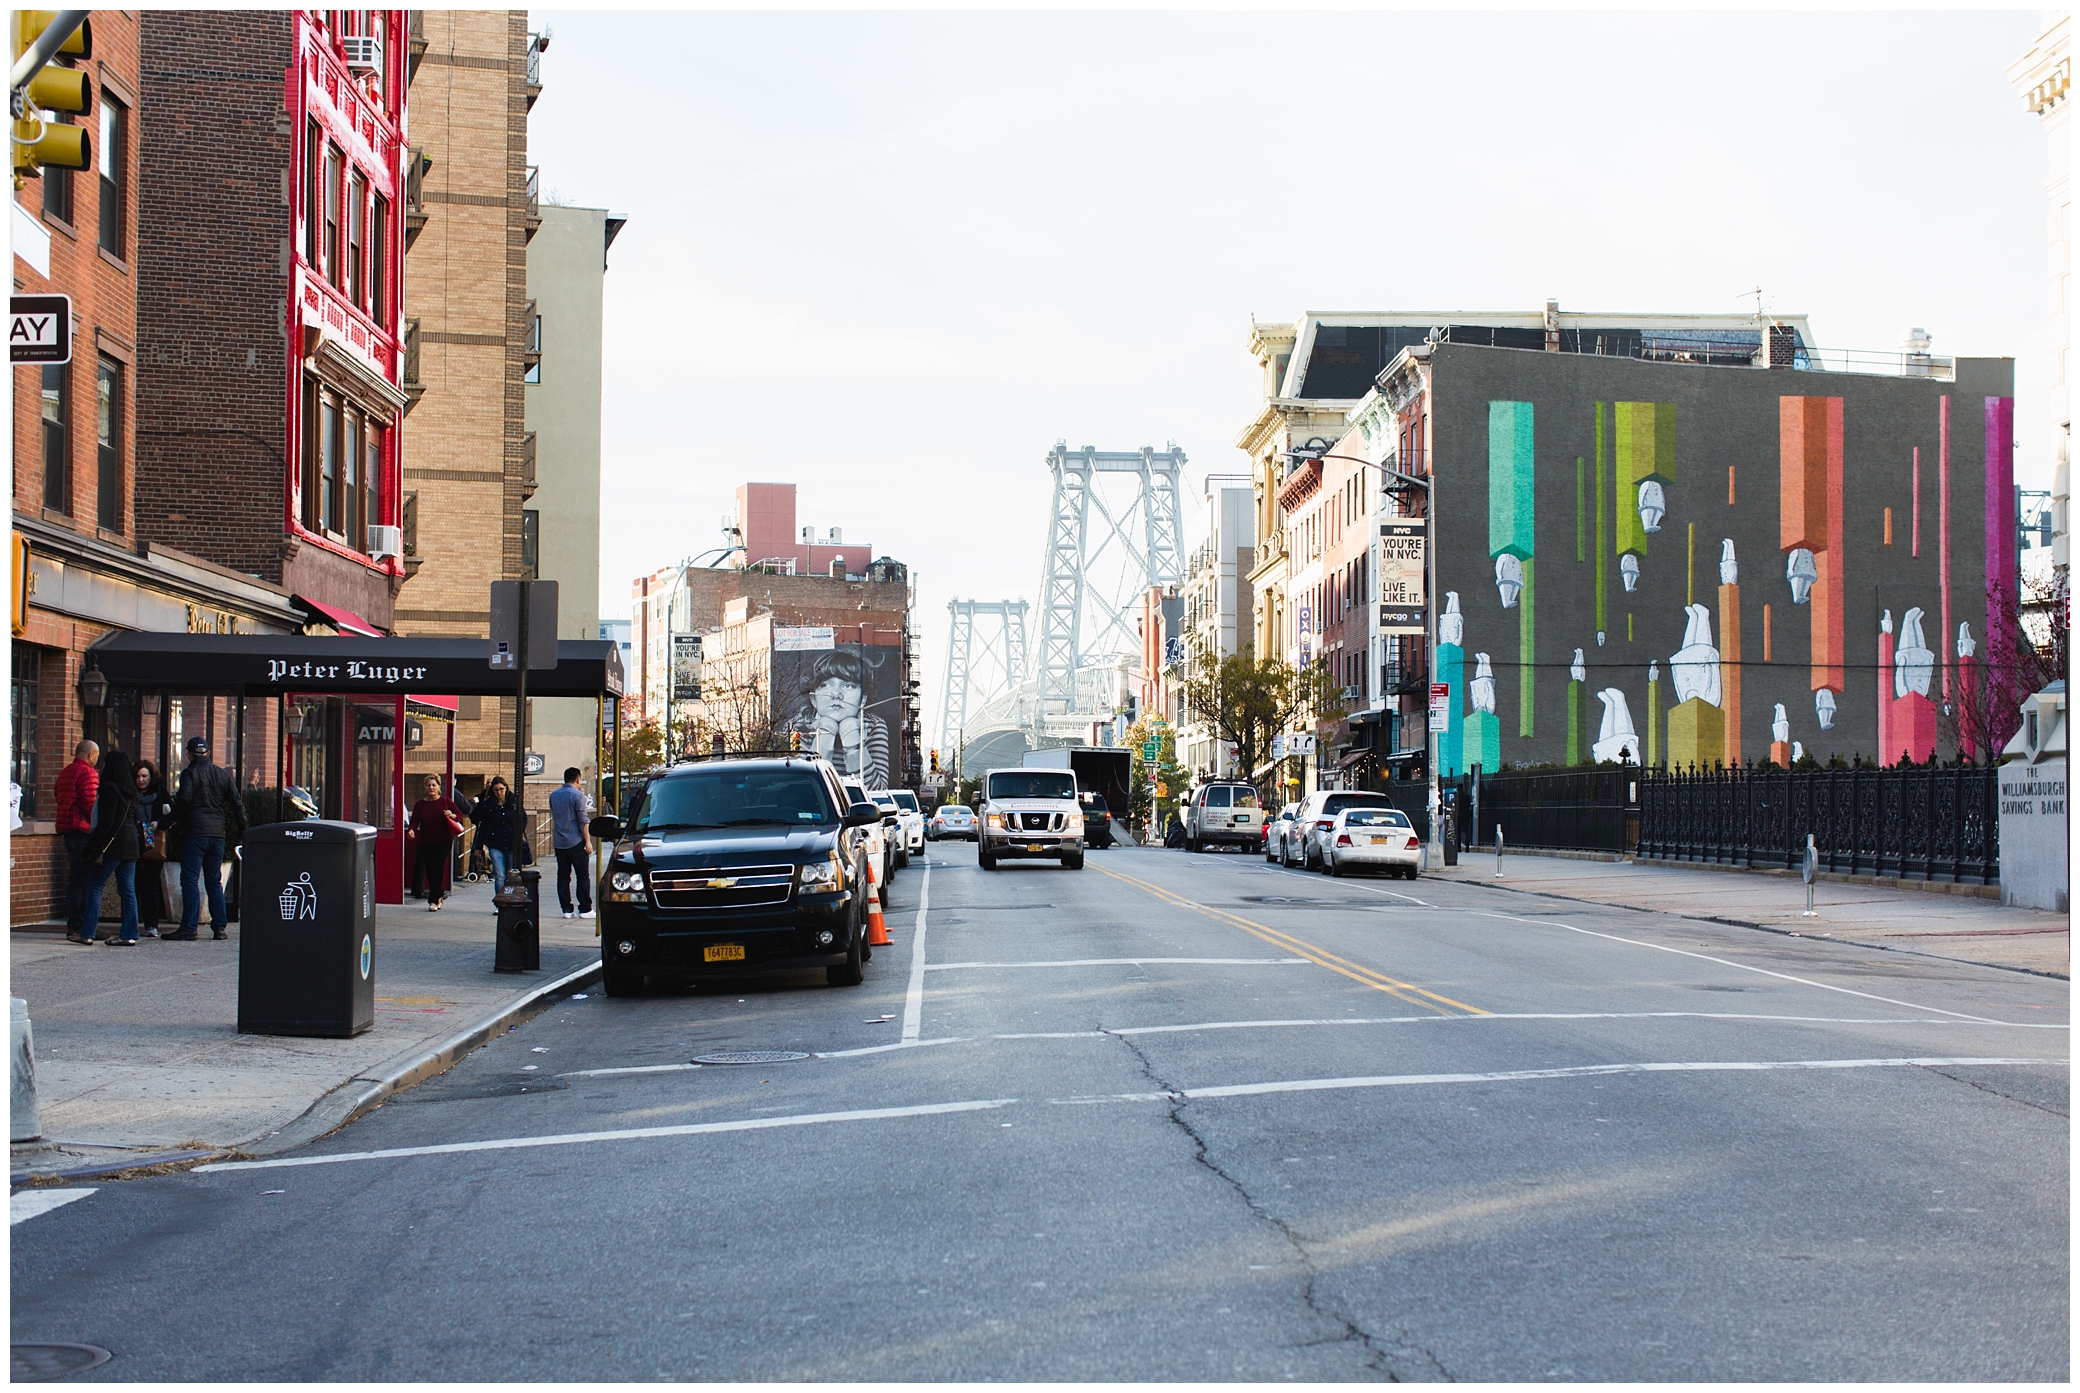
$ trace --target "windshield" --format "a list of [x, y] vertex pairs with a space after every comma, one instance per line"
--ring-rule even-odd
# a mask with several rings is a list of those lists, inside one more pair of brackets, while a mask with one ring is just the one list
[[914, 812], [920, 811], [914, 795], [907, 791], [895, 791], [890, 794], [897, 806], [907, 811]]
[[1073, 774], [1037, 770], [992, 772], [988, 777], [988, 798], [993, 799], [1046, 799], [1067, 800], [1076, 797]]
[[1385, 826], [1406, 828], [1410, 825], [1406, 816], [1397, 810], [1366, 807], [1353, 809], [1346, 814], [1345, 820], [1346, 826]]
[[1333, 795], [1324, 801], [1322, 816], [1331, 816], [1344, 809], [1363, 805], [1385, 807], [1390, 806], [1382, 795], [1358, 793]]
[[820, 824], [837, 820], [821, 776], [803, 769], [750, 769], [723, 767], [656, 780], [648, 785], [635, 826], [637, 832], [779, 824], [787, 825]]

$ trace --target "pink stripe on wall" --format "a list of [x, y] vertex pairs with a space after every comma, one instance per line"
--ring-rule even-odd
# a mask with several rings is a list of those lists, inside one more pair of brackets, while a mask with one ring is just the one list
[[2019, 618], [2019, 587], [2013, 445], [2013, 397], [1986, 397], [1984, 430], [1986, 613], [1986, 658], [1990, 665], [1988, 698], [1989, 750], [1999, 750], [2020, 723], [2019, 702], [2026, 693], [2019, 690], [2014, 630]]
[[1939, 402], [1938, 556], [1942, 637], [1936, 649], [1941, 670], [1941, 689], [1946, 700], [1952, 698], [1953, 662], [1956, 637], [1952, 614], [1950, 488], [1951, 441], [1951, 395], [1943, 394]]

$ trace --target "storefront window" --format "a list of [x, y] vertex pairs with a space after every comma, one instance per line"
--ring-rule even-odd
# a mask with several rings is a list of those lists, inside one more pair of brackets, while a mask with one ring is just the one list
[[41, 671], [41, 649], [15, 641], [11, 650], [11, 719], [10, 778], [22, 790], [20, 812], [25, 821], [34, 817], [37, 802], [39, 694]]
[[354, 706], [355, 744], [355, 770], [352, 820], [381, 829], [393, 827], [393, 788], [397, 737], [396, 708], [391, 704]]

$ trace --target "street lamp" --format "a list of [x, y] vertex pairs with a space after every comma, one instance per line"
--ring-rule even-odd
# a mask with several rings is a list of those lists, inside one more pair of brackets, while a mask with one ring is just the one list
[[[1429, 481], [1363, 458], [1332, 453], [1328, 440], [1313, 436], [1297, 450], [1285, 452], [1286, 458], [1336, 459], [1376, 470], [1384, 477], [1384, 492], [1403, 494], [1420, 490], [1428, 500], [1432, 492]], [[1429, 727], [1426, 700], [1425, 713], [1429, 824], [1433, 864], [1442, 865], [1440, 750], [1439, 733]], [[1436, 528], [1434, 509], [1425, 505], [1425, 586], [1426, 636], [1430, 643], [1431, 671], [1434, 676], [1437, 646], [1436, 619]]]

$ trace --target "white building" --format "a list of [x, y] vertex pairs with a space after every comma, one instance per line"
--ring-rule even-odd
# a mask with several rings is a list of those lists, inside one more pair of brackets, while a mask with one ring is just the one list
[[2029, 50], [2007, 68], [2006, 76], [2024, 99], [2025, 108], [2040, 119], [2048, 139], [2046, 243], [2050, 317], [2050, 398], [2053, 403], [2050, 448], [2054, 468], [2052, 508], [2053, 538], [2049, 565], [2059, 572], [2068, 568], [2068, 534], [2071, 321], [2069, 306], [2070, 249], [2070, 146], [2067, 117], [2070, 100], [2069, 13], [2061, 11], [2045, 11], [2045, 26]]
[[[1202, 495], [1206, 521], [1204, 538], [1192, 552], [1186, 565], [1184, 630], [1189, 637], [1185, 656], [1186, 672], [1201, 653], [1221, 658], [1250, 647], [1252, 602], [1249, 578], [1256, 555], [1256, 505], [1249, 475], [1209, 474]], [[1211, 729], [1181, 711], [1177, 745], [1180, 765], [1193, 771], [1222, 775], [1232, 772], [1226, 748]]]

